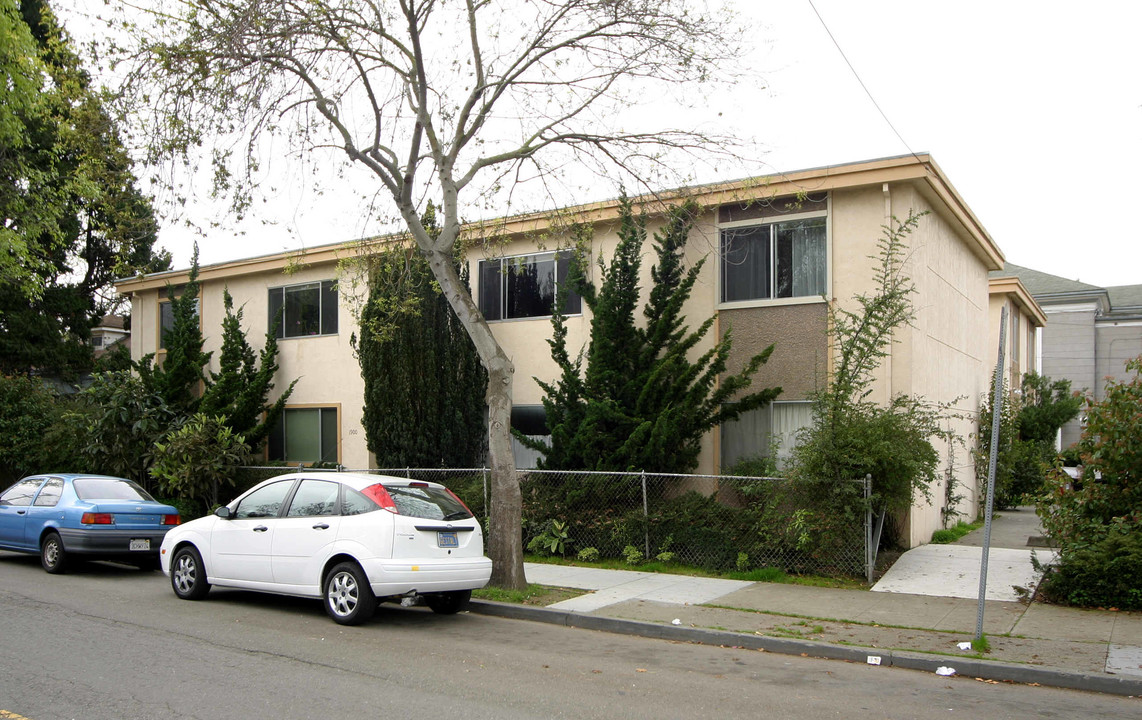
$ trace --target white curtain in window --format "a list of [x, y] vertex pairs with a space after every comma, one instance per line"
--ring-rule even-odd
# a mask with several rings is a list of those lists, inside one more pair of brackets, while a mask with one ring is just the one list
[[793, 253], [793, 297], [815, 296], [825, 294], [826, 244], [826, 237], [824, 221], [804, 224], [794, 232], [792, 245]]
[[771, 434], [772, 440], [777, 446], [777, 459], [779, 467], [784, 467], [791, 456], [793, 450], [797, 444], [798, 434], [802, 429], [811, 425], [812, 421], [812, 405], [808, 402], [782, 402], [772, 404], [772, 413]]

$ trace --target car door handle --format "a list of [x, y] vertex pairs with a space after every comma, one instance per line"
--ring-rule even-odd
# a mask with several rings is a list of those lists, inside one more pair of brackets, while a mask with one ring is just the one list
[[257, 526], [253, 528], [254, 533], [255, 532], [266, 532], [269, 528], [265, 526]]
[[24, 510], [17, 510], [17, 513], [15, 513], [19, 515], [23, 515], [27, 512]]
[[329, 528], [329, 525], [328, 525], [324, 523], [314, 524], [313, 529], [318, 530], [324, 530]]

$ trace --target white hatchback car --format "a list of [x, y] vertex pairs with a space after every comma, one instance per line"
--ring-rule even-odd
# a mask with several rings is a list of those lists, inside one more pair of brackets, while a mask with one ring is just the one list
[[178, 598], [193, 600], [204, 598], [212, 585], [323, 599], [326, 611], [334, 621], [349, 626], [370, 619], [379, 600], [421, 597], [435, 613], [452, 614], [465, 608], [474, 589], [483, 587], [490, 578], [493, 563], [483, 555], [483, 537], [480, 524], [460, 499], [442, 485], [379, 475], [310, 472], [279, 476], [262, 482], [213, 514], [176, 527], [166, 534], [160, 550], [161, 566]]

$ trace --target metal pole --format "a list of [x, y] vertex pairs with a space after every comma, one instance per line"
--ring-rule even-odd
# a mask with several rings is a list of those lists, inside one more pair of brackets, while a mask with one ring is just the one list
[[992, 516], [1000, 425], [1003, 408], [1003, 379], [1006, 339], [1007, 305], [1002, 306], [1000, 322], [998, 359], [994, 377], [992, 403], [992, 422], [985, 510], [985, 523], [980, 572], [976, 634], [976, 639], [982, 639], [989, 553], [992, 523]]

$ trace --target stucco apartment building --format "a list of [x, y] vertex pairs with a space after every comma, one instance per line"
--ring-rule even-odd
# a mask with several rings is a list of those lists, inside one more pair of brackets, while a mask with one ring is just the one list
[[[1047, 320], [1040, 337], [1041, 373], [1051, 379], [1069, 379], [1073, 390], [1087, 393], [1097, 400], [1103, 399], [1106, 379], [1127, 380], [1126, 362], [1142, 354], [1142, 285], [1100, 287], [1038, 271], [1007, 262], [1001, 271], [993, 272], [995, 282], [1002, 276], [1019, 279], [1042, 309]], [[1082, 418], [1078, 417], [1061, 429], [1060, 448], [1067, 448], [1081, 438]]]
[[[733, 329], [732, 371], [772, 342], [777, 348], [754, 382], [785, 389], [777, 402], [705, 437], [699, 471], [714, 474], [741, 456], [770, 450], [769, 439], [777, 436], [784, 453], [809, 417], [807, 396], [826, 382], [830, 367], [826, 301], [850, 305], [855, 294], [872, 292], [872, 268], [883, 226], [912, 212], [927, 212], [911, 237], [906, 270], [916, 285], [914, 324], [897, 332], [891, 354], [877, 371], [875, 400], [905, 393], [956, 406], [970, 416], [989, 385], [998, 336], [988, 330], [1002, 303], [1010, 303], [1027, 327], [1043, 317], [1017, 281], [993, 286], [988, 273], [1004, 267], [1002, 252], [930, 156], [922, 154], [839, 165], [668, 192], [664, 200], [694, 199], [702, 209], [685, 252], [688, 265], [707, 258], [685, 313], [693, 325], [715, 315], [717, 334]], [[361, 426], [363, 383], [349, 340], [356, 330], [353, 309], [364, 289], [358, 278], [346, 277], [345, 260], [394, 238], [376, 238], [201, 267], [200, 315], [208, 350], [219, 350], [224, 288], [243, 306], [250, 339], [263, 335], [273, 319], [282, 318], [279, 388], [299, 377], [282, 429], [269, 447], [269, 459], [334, 461], [356, 469], [373, 465]], [[473, 294], [516, 368], [514, 404], [521, 419], [541, 412], [541, 391], [534, 378], [553, 380], [559, 372], [549, 355], [550, 314], [555, 292], [568, 267], [560, 251], [568, 218], [593, 225], [592, 253], [609, 260], [617, 241], [619, 202], [608, 200], [559, 210], [512, 217], [480, 224], [479, 233], [495, 227], [496, 242], [473, 246], [468, 258]], [[177, 288], [187, 281], [186, 270], [122, 280], [117, 289], [132, 299], [132, 355], [157, 353], [161, 361], [167, 286]], [[908, 533], [912, 544], [924, 543], [939, 526], [942, 488], [933, 488], [933, 502], [914, 507]], [[975, 473], [964, 449], [942, 448], [965, 497], [964, 513], [976, 513]], [[575, 349], [588, 342], [590, 311], [573, 297], [568, 310], [568, 348]], [[644, 254], [642, 289], [648, 293], [653, 252], [648, 241]], [[652, 233], [662, 222], [652, 200], [645, 198]], [[976, 429], [971, 418], [952, 422], [965, 439]], [[1029, 358], [1035, 344], [1019, 333], [1020, 358]]]

